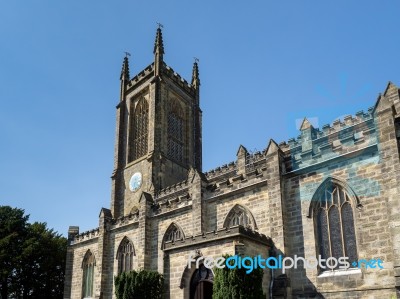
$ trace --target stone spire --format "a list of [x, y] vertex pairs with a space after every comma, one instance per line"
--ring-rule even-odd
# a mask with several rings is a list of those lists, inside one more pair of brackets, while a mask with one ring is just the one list
[[198, 59], [196, 58], [195, 57], [195, 61], [193, 65], [192, 78], [191, 85], [196, 89], [198, 89], [200, 85], [199, 73], [198, 64]]
[[155, 67], [155, 74], [158, 75], [160, 74], [160, 68], [162, 67], [163, 61], [164, 49], [162, 33], [162, 25], [158, 23], [159, 27], [158, 27], [156, 32], [156, 36], [153, 53], [155, 56], [155, 63], [154, 61]]

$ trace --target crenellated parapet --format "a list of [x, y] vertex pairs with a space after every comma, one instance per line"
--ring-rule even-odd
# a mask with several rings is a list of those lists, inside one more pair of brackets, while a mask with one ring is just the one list
[[[301, 133], [297, 138], [292, 138], [285, 142], [281, 142], [279, 145], [275, 144], [275, 148], [283, 153], [285, 165], [284, 174], [293, 171], [345, 155], [352, 154], [356, 155], [358, 151], [366, 149], [372, 149], [379, 141], [374, 118], [374, 108], [372, 107], [365, 111], [360, 111], [353, 115], [347, 115], [342, 120], [338, 119], [331, 124], [324, 125], [322, 129], [314, 128], [309, 121], [305, 119], [300, 129]], [[223, 193], [230, 189], [234, 188], [235, 184], [242, 186], [244, 181], [249, 181], [254, 177], [258, 177], [262, 176], [264, 171], [268, 171], [267, 166], [267, 160], [271, 151], [267, 148], [262, 151], [258, 151], [253, 153], [249, 153], [244, 146], [240, 146], [237, 155], [237, 161], [226, 164], [206, 172], [205, 175], [208, 181], [207, 190], [211, 192]]]
[[164, 63], [164, 67], [163, 68], [162, 73], [166, 75], [184, 90], [190, 94], [193, 95], [195, 95], [195, 91], [194, 86], [189, 83], [169, 66]]
[[110, 224], [109, 229], [113, 229], [124, 226], [139, 222], [139, 210], [136, 210], [127, 215], [119, 217], [115, 219], [110, 219], [109, 224]]
[[87, 242], [88, 241], [97, 239], [99, 236], [99, 228], [94, 229], [90, 230], [89, 230], [79, 234], [75, 235], [74, 239], [72, 240], [70, 245], [75, 245], [79, 243]]
[[253, 153], [247, 153], [246, 157], [245, 158], [245, 162], [246, 174], [248, 174], [255, 171], [256, 172], [260, 170], [261, 168], [265, 167], [265, 161], [267, 154], [267, 149], [266, 149], [262, 151], [257, 151]]
[[186, 193], [189, 187], [189, 182], [186, 178], [186, 180], [180, 182], [162, 189], [156, 194], [155, 195], [155, 201], [157, 201], [157, 202], [170, 196], [176, 196], [180, 194], [181, 193], [185, 193], [186, 190]]
[[183, 194], [177, 195], [179, 194], [174, 194], [164, 198], [162, 198], [157, 202], [156, 203], [153, 210], [153, 216], [157, 215], [175, 211], [182, 208], [189, 207], [192, 205], [192, 199], [189, 193], [188, 192]]
[[154, 70], [154, 63], [152, 63], [149, 65], [144, 69], [127, 82], [127, 86], [128, 88], [127, 90], [129, 93], [130, 89], [134, 89], [146, 81], [152, 76], [153, 76]]
[[[373, 107], [370, 107], [366, 113], [362, 110], [358, 112], [353, 116], [352, 115], [348, 115], [344, 117], [343, 121], [339, 120], [335, 120], [332, 124], [326, 124], [322, 126], [322, 130], [318, 128], [314, 128], [314, 140], [318, 140], [324, 137], [334, 137], [344, 130], [347, 134], [350, 130], [348, 128], [357, 129], [357, 125], [361, 125], [367, 121], [373, 120], [373, 116], [372, 113]], [[287, 142], [283, 142], [279, 144], [282, 151], [285, 151], [301, 146], [302, 142], [302, 135], [300, 135], [296, 138], [290, 138]]]
[[190, 184], [188, 180], [186, 180], [173, 185], [172, 185], [160, 190], [154, 197], [155, 203], [153, 211], [155, 216], [156, 215], [167, 212], [187, 206], [191, 206], [191, 198], [189, 192]]
[[295, 139], [289, 139], [287, 143], [281, 143], [280, 148], [285, 153], [286, 159], [286, 172], [292, 171], [344, 155], [351, 153], [370, 146], [376, 145], [379, 141], [377, 136], [373, 113], [373, 108], [369, 108], [367, 112], [361, 111], [357, 112], [354, 116], [349, 115], [345, 116], [343, 120], [335, 120], [332, 124], [322, 126], [322, 129], [315, 128], [305, 119], [301, 128], [301, 134]]
[[[275, 146], [282, 152], [285, 157], [285, 173], [315, 164], [320, 163], [333, 158], [359, 151], [364, 148], [372, 147], [379, 142], [374, 119], [374, 108], [372, 107], [365, 111], [360, 111], [353, 115], [347, 115], [342, 120], [338, 119], [331, 124], [324, 125], [321, 129], [315, 128], [305, 119], [300, 130], [301, 134], [296, 138], [292, 138], [287, 141]], [[215, 191], [221, 191], [221, 189], [230, 188], [237, 182], [245, 180], [249, 180], [249, 175], [260, 176], [266, 169], [266, 161], [269, 154], [268, 147], [262, 151], [250, 153], [241, 145], [238, 152], [238, 160], [221, 166], [206, 172], [205, 176], [209, 182], [208, 186], [208, 190]]]
[[230, 163], [222, 165], [223, 166], [217, 167], [209, 171], [204, 173], [205, 176], [208, 180], [221, 179], [221, 177], [229, 177], [236, 174], [237, 170], [237, 167], [236, 162], [230, 162]]
[[205, 199], [208, 200], [216, 198], [224, 197], [228, 195], [232, 195], [239, 190], [244, 191], [255, 186], [259, 184], [266, 184], [267, 180], [266, 175], [267, 168], [265, 162], [252, 169], [247, 171], [246, 174], [233, 174], [229, 177], [225, 177], [221, 176], [209, 181], [205, 189], [204, 196]]

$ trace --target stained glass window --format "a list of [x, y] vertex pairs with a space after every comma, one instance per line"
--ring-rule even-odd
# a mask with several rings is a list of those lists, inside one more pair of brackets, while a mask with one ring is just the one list
[[[357, 253], [353, 211], [350, 199], [345, 190], [341, 187], [330, 182], [321, 193], [317, 203], [314, 209], [314, 219], [317, 243], [317, 255], [321, 255], [324, 260], [330, 257], [340, 258], [338, 257], [347, 257], [351, 268], [353, 262], [358, 260]], [[329, 270], [329, 268], [320, 270]]]
[[83, 298], [92, 298], [93, 296], [93, 284], [95, 260], [94, 255], [92, 254], [90, 250], [89, 249], [85, 255], [82, 266], [83, 267], [83, 271], [82, 288]]
[[330, 256], [329, 235], [327, 218], [325, 209], [321, 208], [320, 208], [316, 217], [317, 217], [317, 221], [316, 223], [318, 227], [318, 238], [319, 254], [321, 255], [322, 259], [326, 259]]
[[357, 255], [356, 242], [354, 224], [352, 209], [350, 203], [346, 203], [342, 205], [342, 222], [344, 242], [346, 255], [349, 259], [350, 262], [355, 261], [358, 259]]
[[120, 246], [119, 246], [117, 255], [118, 263], [118, 273], [127, 272], [133, 270], [133, 257], [135, 256], [134, 247], [131, 241], [130, 241], [126, 238], [124, 238], [121, 242]]

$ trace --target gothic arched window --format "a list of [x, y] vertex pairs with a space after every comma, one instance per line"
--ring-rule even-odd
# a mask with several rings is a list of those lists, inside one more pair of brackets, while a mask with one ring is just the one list
[[185, 133], [184, 122], [184, 114], [180, 105], [176, 101], [172, 101], [170, 109], [168, 115], [168, 129], [167, 152], [169, 157], [174, 160], [178, 162], [184, 162], [185, 155], [184, 154], [184, 137]]
[[163, 239], [162, 244], [162, 248], [164, 248], [165, 241], [166, 242], [175, 242], [175, 241], [184, 239], [184, 235], [183, 231], [179, 226], [174, 223], [172, 223], [168, 228], [165, 233]]
[[[321, 255], [321, 258], [326, 260], [331, 257], [338, 259], [341, 257], [347, 257], [351, 268], [353, 262], [358, 260], [356, 242], [352, 204], [348, 193], [340, 186], [328, 181], [318, 193], [313, 211], [317, 245], [317, 255]], [[323, 271], [331, 269], [328, 268], [319, 270]]]
[[118, 249], [117, 253], [118, 267], [118, 274], [122, 273], [123, 272], [127, 272], [133, 270], [133, 258], [135, 255], [134, 247], [132, 243], [129, 239], [125, 237], [121, 242]]
[[82, 289], [83, 298], [92, 298], [93, 296], [93, 290], [94, 280], [93, 282], [94, 274], [95, 260], [94, 255], [90, 252], [92, 251], [88, 250], [85, 255], [82, 265], [83, 270]]
[[134, 107], [134, 102], [132, 102], [131, 113], [132, 116], [130, 122], [130, 136], [131, 134], [130, 143], [129, 162], [137, 159], [143, 156], [147, 153], [148, 147], [148, 123], [149, 107], [146, 100], [143, 96], [137, 103], [136, 107]]
[[256, 226], [254, 218], [250, 211], [244, 207], [240, 205], [235, 205], [230, 211], [226, 217], [225, 221], [224, 222], [224, 227], [227, 227], [226, 228], [240, 225], [245, 227], [249, 227], [256, 230]]

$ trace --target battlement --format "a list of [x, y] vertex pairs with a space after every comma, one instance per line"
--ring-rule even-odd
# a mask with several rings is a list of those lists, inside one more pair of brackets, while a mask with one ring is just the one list
[[204, 173], [207, 179], [211, 180], [223, 175], [230, 174], [234, 173], [235, 174], [237, 170], [237, 165], [235, 161], [228, 163], [210, 170], [210, 171]]
[[[318, 128], [313, 128], [313, 140], [329, 136], [329, 135], [337, 133], [350, 127], [355, 126], [369, 120], [373, 119], [373, 107], [370, 107], [367, 112], [362, 111], [364, 110], [359, 111], [354, 115], [346, 115], [343, 120], [338, 119], [330, 124], [326, 124], [322, 126], [322, 130]], [[286, 142], [282, 142], [278, 145], [282, 151], [285, 151], [301, 146], [302, 140], [302, 135], [300, 135], [295, 138], [291, 138]]]
[[140, 83], [144, 81], [144, 79], [148, 78], [149, 76], [153, 74], [154, 70], [154, 63], [152, 63], [149, 65], [135, 76], [131, 79], [129, 80], [128, 85], [128, 89], [129, 89], [136, 86]]
[[163, 72], [165, 74], [171, 79], [178, 85], [187, 92], [192, 95], [194, 95], [195, 92], [192, 85], [190, 84], [176, 72], [169, 66], [164, 63]]
[[155, 200], [157, 201], [162, 200], [172, 195], [173, 196], [179, 193], [181, 193], [188, 190], [189, 186], [189, 183], [187, 179], [185, 180], [180, 182], [162, 189], [156, 194], [155, 195]]
[[188, 179], [175, 184], [167, 187], [159, 191], [154, 197], [155, 203], [153, 211], [155, 216], [156, 215], [164, 213], [187, 206], [191, 205], [191, 198], [189, 193], [189, 189], [190, 185]]
[[97, 239], [99, 235], [99, 228], [94, 229], [90, 230], [89, 230], [79, 234], [75, 235], [74, 239], [71, 241], [71, 245], [73, 245], [91, 240]]
[[266, 184], [266, 174], [267, 168], [265, 163], [259, 166], [251, 169], [247, 169], [245, 174], [241, 173], [232, 175], [228, 177], [219, 177], [215, 178], [211, 181], [209, 181], [205, 189], [204, 195], [205, 199], [209, 200], [230, 194], [232, 194], [238, 191], [244, 191], [255, 186], [259, 184]]
[[343, 120], [336, 120], [330, 125], [323, 125], [322, 130], [311, 127], [312, 125], [306, 128], [301, 129], [301, 134], [295, 139], [289, 139], [287, 143], [280, 143], [281, 150], [286, 154], [286, 161], [287, 171], [291, 171], [328, 160], [350, 152], [353, 152], [378, 142], [378, 138], [374, 121], [373, 112], [373, 108], [369, 108], [367, 112], [361, 111], [357, 112], [355, 116], [345, 116]]
[[139, 222], [139, 210], [137, 210], [127, 215], [119, 217], [116, 219], [114, 219], [110, 220], [111, 225], [111, 229], [113, 229], [117, 228], [121, 226], [125, 226], [134, 223]]
[[154, 216], [167, 213], [179, 209], [186, 207], [188, 207], [192, 205], [192, 199], [189, 193], [187, 191], [186, 193], [178, 194], [174, 194], [173, 196], [169, 196], [165, 198], [159, 199], [154, 206], [153, 213]]
[[[283, 153], [285, 157], [286, 172], [288, 172], [313, 164], [375, 144], [378, 142], [374, 120], [374, 107], [370, 107], [367, 111], [360, 110], [354, 115], [346, 115], [342, 120], [338, 119], [330, 124], [323, 125], [321, 129], [315, 128], [311, 125], [301, 128], [301, 134], [296, 138], [292, 138], [279, 144], [279, 148]], [[238, 161], [231, 162], [215, 168], [205, 173], [205, 176], [209, 182], [208, 189], [214, 191], [232, 187], [234, 183], [245, 179], [249, 179], [250, 174], [260, 175], [265, 168], [268, 147], [266, 149], [252, 153], [248, 153], [245, 149], [245, 170], [246, 176], [238, 175]]]
[[265, 164], [265, 160], [267, 153], [267, 149], [262, 150], [264, 151], [257, 151], [253, 153], [249, 153], [246, 155], [245, 162], [246, 173], [256, 170], [264, 166]]

